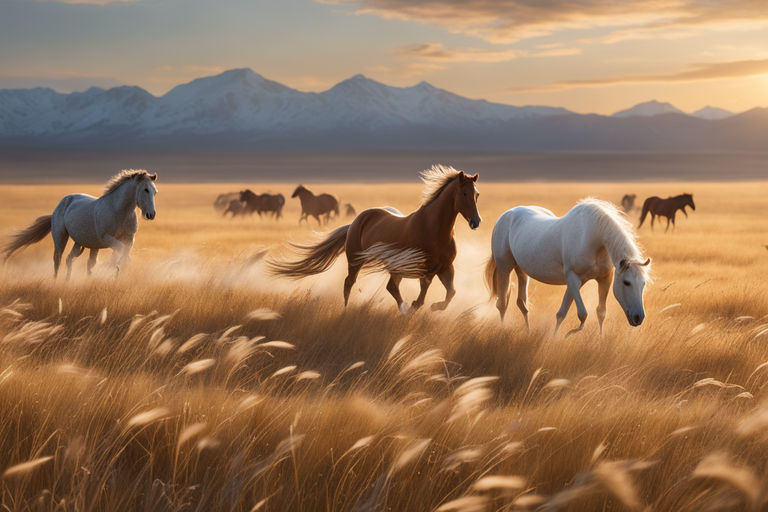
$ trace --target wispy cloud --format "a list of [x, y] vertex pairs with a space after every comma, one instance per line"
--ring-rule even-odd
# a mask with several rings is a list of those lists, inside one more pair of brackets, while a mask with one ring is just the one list
[[517, 51], [511, 49], [497, 50], [478, 48], [447, 48], [441, 43], [421, 43], [396, 48], [395, 53], [402, 57], [411, 58], [428, 61], [449, 62], [502, 62], [512, 60], [519, 56]]
[[761, 59], [697, 64], [687, 70], [675, 73], [649, 74], [634, 74], [620, 75], [591, 79], [561, 81], [543, 85], [510, 88], [510, 91], [515, 92], [546, 91], [568, 89], [580, 87], [600, 87], [629, 84], [648, 83], [672, 83], [691, 82], [744, 77], [757, 75], [768, 74], [768, 59]]
[[528, 38], [549, 35], [561, 31], [573, 29], [603, 28], [614, 29], [618, 32], [613, 38], [613, 42], [624, 39], [649, 37], [670, 31], [680, 36], [689, 35], [696, 30], [740, 23], [768, 22], [768, 3], [764, 0], [630, 0], [622, 2], [607, 2], [603, 0], [582, 0], [578, 2], [565, 0], [316, 0], [321, 2], [350, 7], [358, 14], [367, 14], [389, 19], [404, 19], [438, 26], [453, 32], [470, 34], [495, 43], [509, 43]]

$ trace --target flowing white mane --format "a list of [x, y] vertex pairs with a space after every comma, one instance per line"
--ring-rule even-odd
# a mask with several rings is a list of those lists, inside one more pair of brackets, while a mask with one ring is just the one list
[[125, 169], [111, 177], [105, 186], [103, 195], [107, 195], [115, 190], [124, 182], [136, 176], [145, 176], [149, 179], [150, 175], [148, 171], [141, 169]]
[[463, 172], [450, 166], [446, 166], [437, 164], [430, 168], [421, 172], [420, 176], [424, 184], [422, 192], [422, 205], [428, 204], [436, 198], [440, 193], [453, 179]]
[[[604, 236], [603, 240], [606, 248], [614, 262], [626, 259], [632, 262], [642, 262], [644, 257], [637, 241], [637, 235], [632, 224], [627, 220], [625, 215], [612, 203], [594, 198], [586, 198], [578, 202], [576, 207], [592, 218]], [[637, 267], [643, 275], [646, 281], [651, 280], [649, 266], [638, 265]]]

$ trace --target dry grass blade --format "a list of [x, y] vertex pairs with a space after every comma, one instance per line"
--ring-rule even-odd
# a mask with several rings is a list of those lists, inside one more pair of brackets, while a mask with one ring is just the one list
[[137, 414], [130, 418], [126, 424], [127, 428], [143, 427], [166, 418], [170, 416], [170, 410], [165, 407], [159, 407]]
[[305, 380], [314, 380], [318, 379], [322, 376], [319, 372], [313, 371], [303, 371], [296, 376], [296, 380], [297, 382]]
[[277, 341], [271, 341], [259, 344], [258, 347], [261, 348], [275, 348], [288, 350], [292, 350], [296, 348], [293, 344], [283, 341], [275, 340]]
[[489, 504], [489, 499], [485, 496], [464, 496], [462, 497], [445, 503], [437, 508], [437, 512], [481, 512], [486, 511]]
[[246, 315], [245, 319], [249, 321], [262, 321], [275, 320], [281, 318], [281, 314], [277, 312], [267, 308], [260, 308], [254, 310], [250, 312]]
[[630, 474], [630, 464], [626, 461], [607, 461], [598, 464], [593, 473], [596, 479], [602, 486], [622, 503], [627, 508], [631, 510], [639, 510], [643, 507], [632, 477]]
[[216, 364], [216, 359], [208, 358], [194, 361], [189, 363], [183, 367], [179, 374], [193, 375], [207, 370], [211, 368]]
[[100, 325], [104, 325], [106, 323], [107, 317], [107, 308], [105, 307], [101, 310], [99, 321]]
[[420, 457], [423, 452], [424, 452], [431, 442], [431, 439], [417, 439], [412, 442], [395, 460], [391, 468], [391, 473], [395, 473], [404, 467]]
[[45, 456], [11, 466], [4, 471], [2, 477], [7, 478], [16, 477], [26, 475], [47, 463], [49, 461], [53, 459], [53, 456]]
[[472, 489], [480, 492], [494, 490], [520, 490], [525, 488], [526, 484], [526, 479], [520, 476], [512, 475], [492, 475], [481, 478], [472, 485]]
[[192, 336], [186, 341], [177, 349], [177, 353], [182, 354], [192, 349], [198, 345], [208, 334], [203, 333], [199, 333]]
[[289, 373], [295, 370], [298, 367], [295, 365], [289, 365], [275, 371], [270, 377], [275, 377]]
[[705, 457], [694, 470], [692, 474], [693, 478], [707, 478], [717, 480], [727, 484], [739, 491], [746, 499], [751, 506], [755, 507], [758, 503], [762, 490], [762, 486], [752, 469], [746, 466], [740, 466], [733, 463], [728, 455], [722, 452], [715, 452]]
[[555, 378], [557, 379], [552, 379], [544, 385], [543, 389], [561, 389], [570, 386], [571, 382], [570, 380], [563, 378]]
[[387, 357], [387, 362], [393, 359], [411, 339], [411, 335], [406, 335], [398, 340], [393, 346], [389, 353]]
[[195, 423], [185, 427], [179, 435], [177, 441], [177, 449], [187, 442], [201, 433], [206, 429], [208, 423], [201, 422]]
[[459, 468], [463, 464], [470, 464], [476, 462], [482, 457], [484, 450], [478, 447], [471, 448], [465, 448], [459, 449], [446, 456], [441, 469], [443, 471], [454, 471]]

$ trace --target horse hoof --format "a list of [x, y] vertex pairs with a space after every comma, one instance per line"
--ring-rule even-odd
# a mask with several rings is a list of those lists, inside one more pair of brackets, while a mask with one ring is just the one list
[[402, 313], [400, 314], [407, 315], [410, 311], [410, 307], [404, 302], [402, 302], [399, 306], [399, 311]]

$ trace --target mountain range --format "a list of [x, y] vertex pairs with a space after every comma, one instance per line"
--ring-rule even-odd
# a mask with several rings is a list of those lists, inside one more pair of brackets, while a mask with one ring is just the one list
[[200, 78], [174, 88], [160, 98], [135, 85], [105, 89], [93, 87], [85, 91], [65, 94], [46, 88], [0, 89], [0, 145], [7, 147], [159, 147], [369, 149], [436, 147], [527, 150], [764, 150], [768, 109], [755, 108], [740, 115], [709, 106], [688, 115], [668, 103], [649, 101], [608, 116], [575, 113], [562, 108], [543, 106], [515, 106], [469, 99], [423, 82], [411, 87], [392, 87], [357, 74], [323, 92], [303, 92], [265, 78], [249, 69], [233, 69], [215, 76]]

